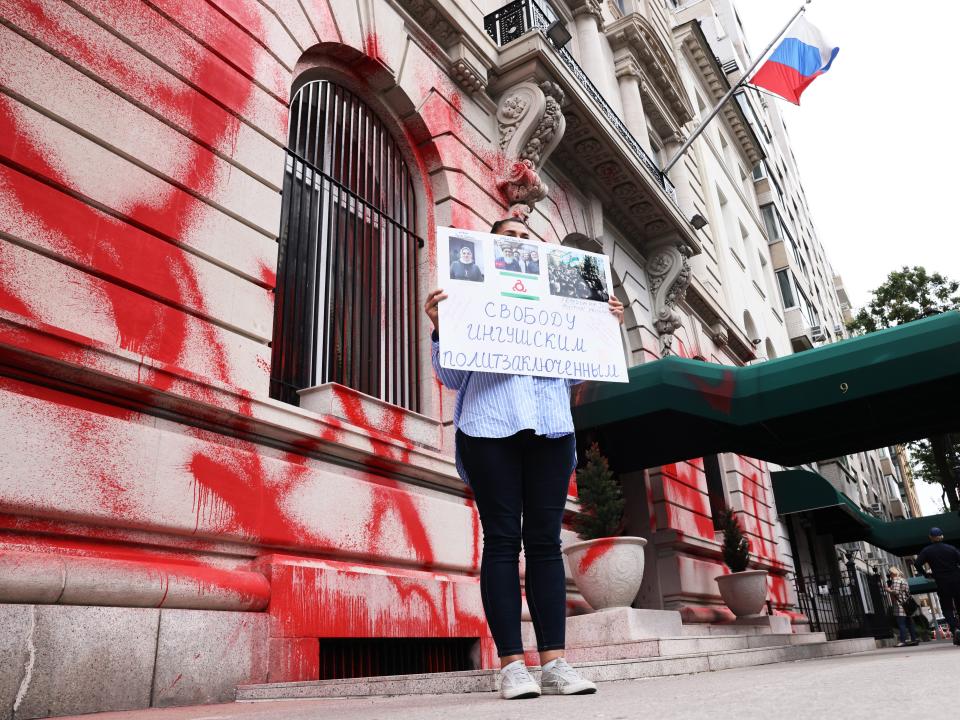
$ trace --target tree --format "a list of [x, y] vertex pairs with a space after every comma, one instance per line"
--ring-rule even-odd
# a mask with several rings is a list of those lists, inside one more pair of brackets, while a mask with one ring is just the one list
[[734, 511], [726, 509], [720, 512], [718, 516], [720, 526], [723, 532], [723, 541], [722, 550], [724, 562], [732, 572], [742, 572], [748, 568], [750, 556], [750, 546], [749, 541], [746, 537]]
[[960, 282], [953, 281], [938, 273], [929, 274], [922, 266], [904, 267], [900, 270], [891, 272], [885, 282], [872, 292], [873, 297], [866, 308], [862, 308], [847, 326], [852, 332], [866, 333], [908, 322], [945, 311], [960, 309]]
[[[944, 312], [960, 310], [960, 282], [951, 280], [939, 273], [929, 273], [921, 266], [905, 267], [900, 270], [891, 272], [886, 281], [873, 291], [873, 297], [866, 308], [862, 308], [847, 326], [853, 332], [868, 333]], [[941, 485], [946, 505], [953, 511], [960, 510], [960, 432], [913, 442], [908, 445], [916, 476], [926, 482]]]
[[952, 511], [960, 510], [960, 432], [938, 436], [927, 440], [914, 441], [908, 445], [915, 477], [932, 484], [940, 484], [943, 493], [944, 509], [948, 508]]
[[619, 535], [623, 528], [623, 515], [625, 503], [619, 483], [610, 469], [607, 459], [601, 452], [597, 443], [593, 443], [586, 452], [587, 461], [584, 467], [577, 471], [577, 488], [581, 511], [574, 517], [573, 526], [582, 540], [588, 540]]

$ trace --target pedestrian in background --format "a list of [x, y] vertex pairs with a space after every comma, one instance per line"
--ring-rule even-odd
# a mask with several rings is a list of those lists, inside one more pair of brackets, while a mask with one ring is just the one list
[[[953, 644], [960, 646], [957, 615], [960, 610], [960, 550], [944, 541], [943, 531], [938, 527], [932, 527], [929, 532], [930, 543], [919, 553], [915, 560], [916, 569], [927, 577], [934, 577], [943, 612], [953, 637]], [[930, 566], [930, 573], [924, 570], [924, 563]]]
[[[890, 579], [887, 585], [887, 591], [891, 596], [894, 615], [898, 624], [899, 634], [899, 641], [896, 647], [915, 646], [919, 643], [912, 616], [916, 610], [917, 604], [913, 599], [907, 582], [901, 570], [897, 567], [891, 567], [889, 573]], [[911, 642], [906, 641], [908, 628]]]

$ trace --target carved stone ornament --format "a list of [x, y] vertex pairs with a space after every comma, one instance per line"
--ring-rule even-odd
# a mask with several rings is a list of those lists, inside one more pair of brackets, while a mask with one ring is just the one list
[[582, 15], [589, 15], [594, 19], [598, 27], [602, 27], [603, 15], [600, 2], [597, 0], [584, 0], [580, 5], [572, 9], [572, 13], [574, 17]]
[[526, 217], [532, 210], [536, 202], [546, 196], [547, 188], [537, 173], [562, 138], [566, 123], [560, 108], [565, 96], [559, 86], [551, 82], [543, 82], [539, 86], [531, 82], [523, 82], [508, 90], [501, 99], [497, 111], [500, 149], [505, 159], [503, 172], [497, 183], [498, 188], [511, 205], [511, 215]]
[[482, 75], [465, 60], [461, 58], [455, 61], [451, 67], [451, 73], [456, 82], [470, 94], [486, 89], [486, 82]]
[[646, 265], [646, 272], [650, 281], [650, 286], [653, 302], [654, 326], [660, 337], [662, 358], [673, 354], [672, 347], [675, 332], [682, 324], [676, 308], [685, 295], [690, 282], [691, 269], [687, 261], [691, 251], [683, 245], [666, 245], [655, 252]]

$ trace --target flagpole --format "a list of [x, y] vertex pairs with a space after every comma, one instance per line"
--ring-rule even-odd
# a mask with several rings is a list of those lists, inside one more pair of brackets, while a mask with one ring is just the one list
[[751, 74], [798, 17], [805, 12], [807, 6], [813, 0], [805, 0], [804, 4], [800, 7], [783, 27], [762, 53], [758, 55], [756, 59], [749, 69], [745, 71], [738, 82], [730, 88], [724, 96], [683, 144], [674, 156], [661, 170], [665, 176], [688, 149], [694, 141], [703, 131], [709, 123], [718, 113], [724, 104], [732, 97], [736, 90], [746, 83]]

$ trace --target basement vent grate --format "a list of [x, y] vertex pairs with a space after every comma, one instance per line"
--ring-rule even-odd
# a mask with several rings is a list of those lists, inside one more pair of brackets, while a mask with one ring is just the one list
[[476, 669], [478, 665], [473, 657], [478, 643], [477, 638], [320, 638], [320, 679], [341, 679], [409, 674], [461, 671]]

